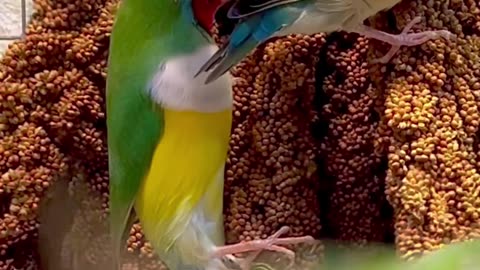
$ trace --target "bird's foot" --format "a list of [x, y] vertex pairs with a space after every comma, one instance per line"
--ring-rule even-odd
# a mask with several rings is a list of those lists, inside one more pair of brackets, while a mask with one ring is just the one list
[[421, 22], [421, 17], [416, 17], [406, 25], [400, 34], [391, 34], [371, 28], [365, 25], [361, 25], [356, 32], [369, 38], [373, 38], [390, 44], [392, 46], [388, 52], [382, 57], [373, 60], [373, 63], [388, 63], [391, 59], [397, 52], [401, 46], [415, 46], [420, 45], [430, 40], [434, 40], [436, 39], [443, 38], [447, 40], [453, 39], [456, 36], [448, 30], [433, 30], [425, 31], [417, 33], [408, 33], [414, 25]]
[[295, 261], [295, 253], [291, 250], [279, 245], [288, 245], [312, 242], [316, 241], [310, 236], [297, 237], [279, 238], [282, 235], [288, 232], [289, 228], [284, 226], [274, 234], [266, 239], [249, 241], [236, 244], [219, 247], [213, 252], [212, 257], [223, 258], [229, 255], [248, 252], [253, 252], [243, 259], [240, 259], [238, 263], [241, 270], [250, 270], [252, 263], [260, 253], [261, 251], [266, 250], [282, 253], [288, 257], [292, 266]]

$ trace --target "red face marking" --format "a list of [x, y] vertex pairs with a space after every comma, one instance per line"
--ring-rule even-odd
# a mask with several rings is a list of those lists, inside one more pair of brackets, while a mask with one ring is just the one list
[[214, 24], [214, 19], [215, 13], [220, 6], [224, 4], [228, 0], [192, 0], [192, 8], [195, 18], [198, 22], [206, 31], [210, 32]]

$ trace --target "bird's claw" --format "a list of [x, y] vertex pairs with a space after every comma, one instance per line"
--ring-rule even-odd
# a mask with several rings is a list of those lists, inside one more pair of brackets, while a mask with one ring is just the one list
[[421, 22], [421, 17], [416, 17], [406, 25], [400, 34], [397, 35], [393, 35], [385, 33], [380, 33], [380, 31], [371, 29], [365, 29], [362, 33], [369, 37], [371, 37], [388, 43], [392, 46], [388, 52], [382, 57], [373, 60], [372, 63], [380, 63], [384, 64], [389, 62], [393, 56], [397, 53], [401, 46], [416, 46], [424, 43], [428, 41], [437, 39], [442, 38], [446, 40], [451, 40], [456, 37], [453, 33], [447, 30], [433, 30], [425, 31], [417, 33], [408, 33], [412, 28], [415, 25]]
[[293, 266], [295, 262], [295, 253], [291, 250], [281, 246], [282, 245], [287, 245], [303, 243], [314, 242], [314, 238], [310, 236], [299, 237], [279, 238], [282, 235], [288, 232], [289, 228], [285, 226], [266, 239], [249, 241], [230, 246], [222, 247], [216, 252], [216, 256], [224, 256], [228, 254], [250, 252], [254, 252], [243, 259], [238, 259], [238, 265], [241, 270], [249, 270], [252, 263], [263, 250], [267, 250], [277, 252], [286, 255], [290, 262], [289, 267]]

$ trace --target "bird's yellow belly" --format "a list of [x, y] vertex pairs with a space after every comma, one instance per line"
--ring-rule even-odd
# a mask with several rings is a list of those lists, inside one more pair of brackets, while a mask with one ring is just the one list
[[189, 220], [195, 207], [208, 191], [209, 195], [205, 202], [205, 213], [215, 216], [222, 208], [223, 185], [219, 185], [214, 182], [218, 179], [219, 170], [225, 165], [232, 119], [230, 110], [214, 113], [182, 112], [167, 110], [164, 113], [165, 125], [164, 132], [158, 144], [153, 156], [150, 169], [143, 182], [136, 200], [135, 209], [147, 237], [157, 249], [167, 248], [181, 232], [182, 226], [185, 227]]

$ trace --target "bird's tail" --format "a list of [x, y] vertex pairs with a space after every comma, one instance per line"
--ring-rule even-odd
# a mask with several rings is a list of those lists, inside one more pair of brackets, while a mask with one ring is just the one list
[[[158, 256], [167, 267], [170, 270], [227, 270], [219, 260], [211, 260], [209, 257], [209, 253], [208, 249], [215, 246], [209, 237], [191, 226], [189, 226], [182, 234], [177, 237], [174, 243], [170, 246], [166, 247], [160, 243], [156, 243], [155, 240], [151, 241], [150, 242]], [[147, 237], [152, 235], [148, 229], [144, 227], [144, 232]], [[223, 233], [223, 230], [219, 230], [219, 233]], [[149, 239], [156, 239], [153, 237]]]
[[210, 258], [211, 253], [215, 247], [225, 245], [222, 212], [218, 211], [218, 217], [211, 219], [206, 218], [203, 214], [205, 209], [204, 205], [200, 203], [193, 213], [189, 213], [182, 215], [185, 219], [176, 222], [171, 226], [158, 226], [155, 219], [154, 211], [147, 213], [139, 211], [139, 216], [143, 231], [156, 253], [169, 270], [226, 270], [221, 261], [217, 259]]
[[125, 244], [129, 236], [130, 230], [135, 222], [136, 218], [133, 210], [131, 210], [128, 218], [126, 221], [125, 226], [121, 226], [117, 223], [117, 219], [110, 217], [110, 235], [111, 239], [110, 239], [112, 247], [112, 257], [114, 268], [114, 270], [122, 270], [122, 255], [124, 254]]

